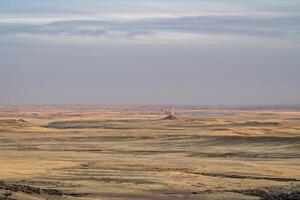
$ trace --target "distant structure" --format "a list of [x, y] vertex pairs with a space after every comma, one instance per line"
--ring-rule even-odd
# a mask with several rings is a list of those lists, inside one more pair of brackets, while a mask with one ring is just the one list
[[173, 120], [177, 119], [176, 115], [175, 114], [175, 108], [173, 105], [172, 108], [171, 112], [168, 116], [163, 119], [166, 120]]
[[175, 108], [176, 107], [172, 106], [172, 110], [171, 115], [175, 116]]

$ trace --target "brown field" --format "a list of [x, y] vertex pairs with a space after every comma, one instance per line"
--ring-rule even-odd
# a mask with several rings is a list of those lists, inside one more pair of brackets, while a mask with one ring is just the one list
[[62, 106], [21, 106], [19, 107], [0, 107], [0, 200], [19, 200], [58, 199], [83, 200], [106, 199], [167, 200], [172, 199], [231, 200], [280, 199], [300, 199], [300, 110], [280, 109], [207, 109], [193, 107], [177, 107], [178, 120], [162, 120], [163, 116], [159, 115], [161, 106], [130, 107]]

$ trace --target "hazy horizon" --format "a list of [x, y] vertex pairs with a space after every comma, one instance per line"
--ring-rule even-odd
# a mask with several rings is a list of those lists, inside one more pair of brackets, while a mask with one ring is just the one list
[[285, 1], [273, 0], [262, 1], [254, 0], [225, 0], [221, 2], [216, 0], [167, 0], [162, 2], [157, 0], [119, 0], [113, 1], [97, 0], [46, 0], [42, 1], [34, 0], [23, 1], [11, 0], [2, 0], [0, 6], [0, 105], [36, 104], [38, 105], [53, 104], [140, 105], [198, 105], [211, 106], [300, 105], [300, 2], [289, 0]]

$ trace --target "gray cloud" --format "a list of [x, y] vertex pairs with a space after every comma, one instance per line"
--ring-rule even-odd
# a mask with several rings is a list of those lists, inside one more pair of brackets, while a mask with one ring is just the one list
[[279, 17], [261, 16], [196, 16], [192, 17], [164, 18], [157, 18], [138, 20], [131, 20], [123, 21], [113, 20], [109, 21], [101, 20], [74, 20], [58, 21], [50, 23], [33, 25], [28, 24], [0, 23], [0, 35], [32, 34], [47, 35], [88, 36], [98, 36], [128, 38], [143, 35], [158, 35], [162, 32], [166, 33], [184, 33], [203, 34], [226, 35], [240, 35], [253, 36], [298, 38], [300, 34], [300, 16], [285, 16]]

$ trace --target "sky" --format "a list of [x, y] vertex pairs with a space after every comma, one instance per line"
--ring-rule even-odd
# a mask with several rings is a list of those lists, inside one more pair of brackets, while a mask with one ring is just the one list
[[0, 105], [41, 104], [165, 104], [218, 106], [223, 105], [233, 106], [252, 105], [300, 105], [300, 1], [290, 0], [130, 0], [0, 0]]

